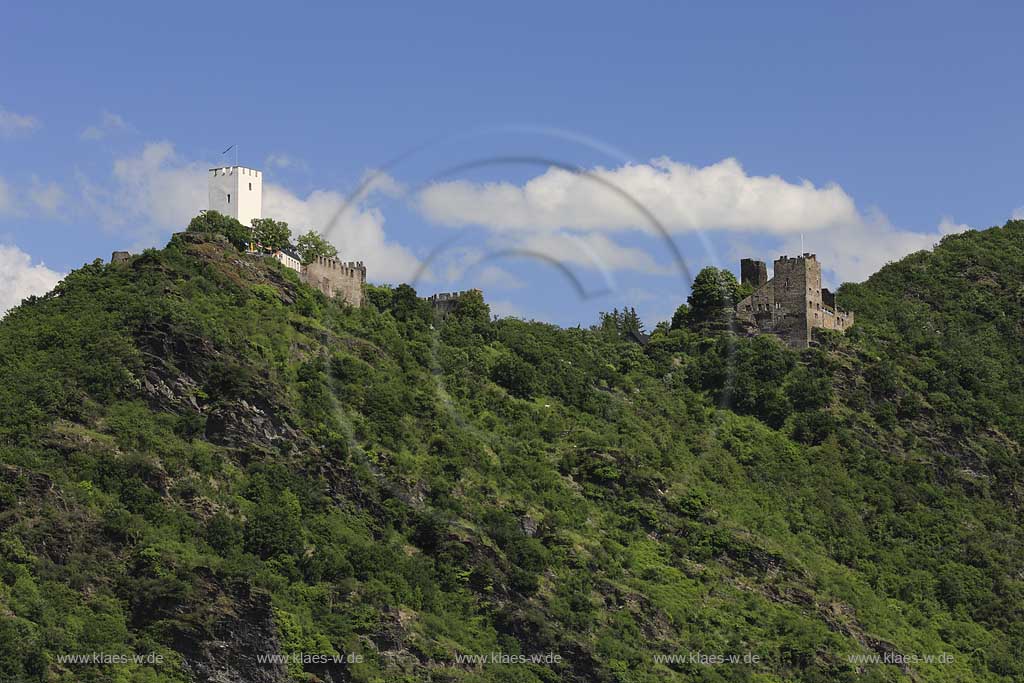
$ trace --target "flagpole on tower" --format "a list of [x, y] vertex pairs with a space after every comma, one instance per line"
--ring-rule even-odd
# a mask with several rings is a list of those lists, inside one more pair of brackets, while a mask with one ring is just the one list
[[222, 152], [222, 156], [233, 149], [235, 150], [235, 166], [238, 166], [238, 144], [233, 144], [227, 148]]

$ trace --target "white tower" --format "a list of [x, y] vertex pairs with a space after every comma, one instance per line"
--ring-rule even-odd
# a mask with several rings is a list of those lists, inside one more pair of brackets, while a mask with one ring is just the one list
[[209, 208], [236, 219], [246, 227], [250, 227], [252, 219], [262, 217], [262, 171], [239, 166], [210, 168], [209, 183]]

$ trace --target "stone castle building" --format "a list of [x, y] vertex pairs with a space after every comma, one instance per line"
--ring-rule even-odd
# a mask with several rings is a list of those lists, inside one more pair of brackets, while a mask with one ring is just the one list
[[435, 312], [443, 318], [448, 315], [456, 309], [460, 300], [465, 296], [474, 292], [482, 294], [481, 290], [475, 289], [455, 292], [444, 292], [431, 295], [426, 298]]
[[834, 294], [821, 286], [821, 266], [814, 254], [806, 253], [795, 257], [782, 256], [774, 262], [774, 276], [769, 280], [765, 262], [748, 259], [741, 259], [741, 283], [752, 285], [754, 292], [739, 302], [736, 307], [737, 320], [754, 333], [769, 333], [778, 335], [793, 347], [805, 348], [810, 344], [814, 327], [844, 331], [854, 323], [854, 314], [836, 307]]
[[[246, 226], [251, 226], [254, 219], [262, 218], [262, 171], [240, 166], [209, 168], [208, 199], [210, 209], [234, 218]], [[297, 254], [288, 250], [277, 250], [271, 256], [286, 267], [298, 272], [302, 281], [316, 288], [329, 297], [341, 299], [353, 306], [360, 307], [364, 299], [364, 287], [366, 280], [366, 269], [363, 262], [343, 262], [336, 259], [318, 258], [306, 266], [302, 264]], [[251, 251], [257, 251], [254, 245]]]

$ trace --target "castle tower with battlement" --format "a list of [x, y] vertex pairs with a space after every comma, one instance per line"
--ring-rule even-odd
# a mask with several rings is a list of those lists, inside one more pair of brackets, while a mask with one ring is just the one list
[[208, 208], [236, 219], [246, 227], [250, 227], [253, 219], [262, 217], [262, 171], [240, 166], [209, 168], [208, 189]]
[[836, 307], [834, 294], [821, 287], [821, 266], [814, 254], [806, 253], [795, 257], [782, 256], [774, 262], [774, 276], [769, 280], [764, 262], [744, 258], [741, 262], [741, 280], [754, 288], [753, 293], [738, 303], [736, 308], [737, 320], [755, 333], [770, 333], [778, 335], [793, 347], [805, 348], [810, 344], [814, 327], [844, 331], [854, 323], [853, 314]]

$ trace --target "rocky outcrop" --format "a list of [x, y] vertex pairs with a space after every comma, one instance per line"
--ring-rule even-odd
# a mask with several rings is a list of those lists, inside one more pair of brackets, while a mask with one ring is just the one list
[[[245, 586], [229, 591], [209, 573], [204, 573], [201, 584], [204, 588], [203, 600], [207, 618], [204, 630], [179, 628], [174, 635], [173, 648], [182, 655], [184, 670], [198, 683], [281, 683], [290, 680], [283, 662], [259, 662], [261, 655], [275, 656], [280, 654], [280, 646], [268, 595]], [[183, 614], [188, 614], [187, 610], [195, 607], [182, 607]]]
[[[252, 450], [270, 450], [301, 439], [300, 434], [283, 418], [288, 411], [275, 397], [276, 391], [265, 378], [243, 365], [232, 355], [201, 336], [176, 327], [169, 321], [151, 321], [135, 333], [147, 367], [139, 381], [141, 394], [152, 408], [160, 411], [194, 416], [200, 432], [212, 443], [237, 449]], [[216, 396], [218, 400], [212, 403], [207, 396]]]
[[239, 399], [219, 404], [211, 409], [207, 415], [205, 435], [210, 442], [230, 447], [251, 449], [255, 446], [267, 450], [282, 444], [293, 443], [300, 438], [297, 432], [277, 416], [269, 404], [258, 405], [243, 399]]

